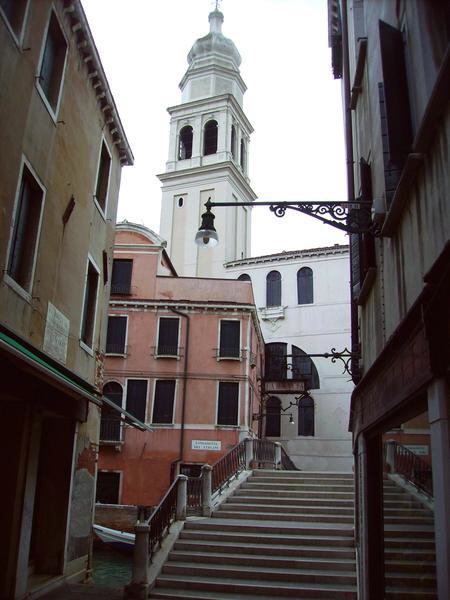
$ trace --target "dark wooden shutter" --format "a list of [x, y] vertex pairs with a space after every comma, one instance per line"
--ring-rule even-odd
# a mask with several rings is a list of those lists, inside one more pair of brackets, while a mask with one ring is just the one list
[[153, 423], [173, 423], [173, 412], [175, 388], [175, 380], [157, 380], [155, 386], [155, 391], [153, 413], [153, 417], [152, 419]]
[[220, 382], [219, 385], [218, 411], [217, 422], [218, 425], [238, 425], [238, 405], [239, 383], [229, 382]]
[[281, 306], [281, 274], [277, 271], [272, 271], [267, 275], [266, 284], [266, 307], [277, 306]]
[[299, 404], [298, 427], [298, 435], [305, 436], [314, 436], [314, 403], [311, 397], [306, 397], [301, 400]]
[[297, 272], [297, 278], [298, 304], [306, 304], [313, 303], [313, 272], [311, 268], [307, 267], [303, 267]]
[[[369, 268], [376, 268], [376, 259], [374, 235], [369, 232], [361, 234], [362, 276], [364, 279]], [[362, 201], [373, 203], [372, 186], [371, 166], [366, 162], [364, 158], [360, 158], [360, 165], [361, 197]], [[362, 218], [360, 218], [360, 223], [362, 227], [369, 227], [371, 219], [370, 211], [359, 212], [362, 213]]]
[[133, 261], [126, 259], [114, 259], [113, 264], [111, 287], [111, 294], [130, 294], [131, 290], [131, 282]]
[[116, 472], [105, 472], [99, 471], [97, 475], [97, 479], [96, 502], [106, 504], [118, 504], [119, 500], [120, 473]]
[[274, 343], [266, 344], [265, 349], [265, 379], [269, 381], [279, 381], [287, 379], [287, 343]]
[[125, 346], [127, 322], [127, 318], [123, 316], [109, 316], [108, 321], [106, 347], [106, 353], [117, 354], [121, 354], [125, 352]]
[[179, 322], [179, 318], [167, 318], [161, 317], [159, 323], [158, 348], [157, 353], [160, 355], [177, 356], [178, 352], [178, 344]]
[[240, 357], [240, 321], [222, 320], [220, 324], [220, 348], [219, 353], [220, 357]]
[[139, 380], [129, 379], [127, 383], [127, 391], [126, 410], [142, 422], [145, 422], [147, 389], [147, 380]]

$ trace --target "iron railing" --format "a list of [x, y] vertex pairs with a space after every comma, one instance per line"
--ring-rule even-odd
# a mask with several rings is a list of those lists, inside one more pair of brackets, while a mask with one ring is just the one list
[[299, 471], [302, 469], [297, 468], [292, 460], [286, 452], [283, 447], [282, 445], [281, 448], [281, 465], [283, 470], [294, 470]]
[[149, 534], [149, 555], [150, 559], [155, 551], [162, 541], [176, 517], [177, 503], [177, 491], [179, 478], [177, 478], [169, 488], [165, 495], [148, 520], [147, 523], [150, 529]]
[[[430, 465], [406, 447], [394, 441], [390, 441], [389, 444], [394, 444], [395, 450], [394, 467], [394, 471], [404, 477], [415, 486], [423, 491], [428, 495], [433, 497], [432, 469]], [[384, 446], [386, 456], [386, 442]]]
[[164, 345], [160, 344], [152, 349], [154, 349], [154, 356], [173, 357], [178, 357], [179, 355], [179, 349], [178, 345]]
[[219, 492], [220, 494], [222, 490], [235, 476], [236, 478], [246, 467], [245, 439], [232, 448], [229, 452], [216, 462], [212, 467], [212, 493]]
[[245, 352], [237, 346], [227, 347], [214, 348], [216, 358], [242, 359]]
[[128, 283], [112, 283], [111, 286], [111, 294], [114, 295], [130, 295], [131, 293], [131, 285]]
[[127, 354], [127, 347], [125, 344], [121, 343], [106, 343], [106, 354], [116, 354], [123, 355]]
[[201, 515], [202, 511], [202, 480], [201, 476], [199, 477], [188, 477], [187, 484], [187, 513], [189, 516], [196, 515]]
[[122, 437], [122, 420], [119, 418], [103, 418], [102, 416], [100, 426], [100, 441], [106, 442], [117, 441], [121, 441]]
[[261, 439], [253, 439], [253, 457], [256, 462], [267, 463], [275, 463], [275, 443], [269, 440]]

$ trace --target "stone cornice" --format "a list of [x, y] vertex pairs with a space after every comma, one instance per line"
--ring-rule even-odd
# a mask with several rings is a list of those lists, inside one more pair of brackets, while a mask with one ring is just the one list
[[316, 248], [284, 252], [275, 254], [252, 257], [235, 261], [231, 261], [224, 264], [225, 268], [238, 267], [252, 264], [278, 262], [284, 262], [301, 258], [336, 255], [345, 255], [349, 253], [349, 245], [335, 245], [335, 246]]
[[241, 76], [239, 71], [233, 70], [217, 64], [210, 64], [199, 67], [191, 68], [189, 67], [179, 84], [179, 89], [183, 90], [188, 80], [199, 76], [219, 73], [236, 80], [243, 93], [247, 90], [247, 87]]

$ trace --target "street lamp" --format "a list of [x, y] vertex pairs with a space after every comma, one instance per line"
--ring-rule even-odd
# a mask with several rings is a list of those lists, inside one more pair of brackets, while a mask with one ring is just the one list
[[207, 210], [202, 215], [202, 222], [200, 227], [196, 235], [195, 240], [196, 244], [202, 247], [215, 247], [218, 243], [218, 235], [216, 230], [214, 226], [214, 222], [215, 216], [211, 211], [211, 201], [210, 197], [205, 205]]

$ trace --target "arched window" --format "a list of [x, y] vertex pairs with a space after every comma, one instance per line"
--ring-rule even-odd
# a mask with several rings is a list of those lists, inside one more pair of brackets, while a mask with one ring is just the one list
[[[100, 436], [100, 440], [105, 441], [121, 441], [121, 416], [120, 412], [105, 404], [103, 404], [101, 413]], [[122, 399], [123, 393], [122, 386], [115, 382], [107, 382], [103, 388], [103, 395], [120, 407], [122, 406]]]
[[277, 271], [272, 271], [268, 273], [266, 280], [266, 307], [277, 306], [281, 306], [281, 274]]
[[314, 401], [310, 396], [306, 396], [300, 400], [298, 407], [298, 436], [314, 436]]
[[265, 433], [266, 437], [280, 437], [281, 433], [281, 402], [279, 398], [275, 397], [269, 397], [266, 404], [266, 420]]
[[305, 388], [309, 390], [312, 389], [320, 389], [320, 381], [316, 366], [310, 357], [301, 349], [293, 345], [292, 348], [292, 379], [301, 380], [305, 382]]
[[307, 267], [302, 267], [297, 273], [297, 284], [298, 300], [298, 304], [306, 304], [313, 303], [313, 272], [311, 268]]
[[217, 152], [218, 132], [218, 125], [216, 120], [210, 120], [205, 124], [204, 129], [204, 150], [203, 154], [208, 155], [213, 154]]
[[239, 281], [251, 281], [251, 279], [249, 275], [245, 273], [242, 273], [238, 278]]
[[236, 159], [236, 129], [234, 125], [232, 125], [231, 128], [231, 153], [234, 160]]
[[244, 139], [241, 139], [240, 150], [240, 163], [243, 171], [245, 171], [246, 159], [246, 148]]
[[185, 126], [180, 130], [179, 139], [179, 148], [178, 159], [182, 160], [184, 159], [188, 159], [192, 157], [193, 131], [192, 126]]
[[287, 343], [275, 342], [273, 343], [269, 343], [265, 345], [265, 379], [269, 381], [278, 381], [287, 379]]

